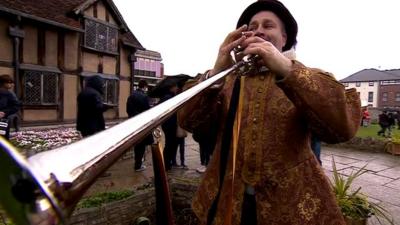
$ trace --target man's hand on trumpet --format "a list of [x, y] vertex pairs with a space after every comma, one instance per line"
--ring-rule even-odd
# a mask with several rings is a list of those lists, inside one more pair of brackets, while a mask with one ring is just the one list
[[243, 25], [243, 26], [228, 34], [224, 41], [220, 46], [218, 56], [213, 69], [209, 72], [209, 76], [212, 76], [230, 67], [234, 64], [234, 60], [232, 59], [231, 52], [237, 47], [241, 45], [241, 44], [247, 37], [246, 35], [247, 25]]
[[290, 74], [292, 63], [290, 59], [283, 55], [281, 51], [277, 49], [273, 42], [266, 40], [259, 36], [253, 35], [242, 41], [241, 46], [243, 49], [242, 54], [243, 56], [248, 55], [257, 55], [261, 58], [258, 63], [266, 67], [273, 72], [283, 77], [285, 77]]
[[[259, 32], [251, 27], [249, 31], [247, 25], [245, 25], [228, 34], [224, 41], [220, 46], [218, 56], [213, 69], [209, 72], [209, 76], [212, 76], [230, 67], [235, 63], [232, 57], [231, 52], [236, 50], [235, 56], [235, 60], [238, 61], [242, 60], [245, 55], [257, 55], [261, 58], [259, 62], [260, 66], [265, 66], [273, 72], [283, 77], [285, 77], [290, 74], [292, 63], [281, 51], [282, 47], [285, 43], [281, 43], [275, 40], [274, 35], [265, 35], [265, 33]], [[239, 47], [240, 51], [236, 52]]]

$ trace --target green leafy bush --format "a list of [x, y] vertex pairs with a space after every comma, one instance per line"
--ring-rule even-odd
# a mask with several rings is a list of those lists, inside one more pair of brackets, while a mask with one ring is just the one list
[[78, 209], [82, 208], [86, 208], [97, 207], [103, 204], [112, 202], [124, 199], [134, 194], [134, 191], [130, 191], [126, 190], [128, 191], [109, 192], [101, 193], [85, 198], [81, 199], [76, 208]]
[[400, 134], [398, 133], [394, 133], [391, 138], [390, 141], [391, 143], [396, 144], [400, 144]]
[[338, 173], [335, 162], [334, 158], [332, 156], [333, 178], [333, 182], [330, 182], [335, 194], [337, 202], [344, 216], [353, 220], [359, 220], [366, 219], [372, 216], [375, 216], [378, 222], [382, 225], [382, 221], [387, 221], [389, 224], [394, 225], [393, 220], [388, 211], [380, 205], [376, 203], [369, 201], [367, 196], [360, 192], [361, 188], [362, 187], [358, 187], [354, 192], [351, 187], [355, 179], [368, 171], [365, 169], [367, 165], [352, 173], [347, 177], [343, 175]]

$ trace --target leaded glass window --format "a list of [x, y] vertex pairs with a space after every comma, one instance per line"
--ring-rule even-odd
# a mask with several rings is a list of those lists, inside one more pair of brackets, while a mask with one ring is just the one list
[[24, 89], [23, 88], [24, 95], [23, 100], [25, 104], [32, 105], [53, 105], [58, 103], [58, 73], [26, 70], [23, 77]]
[[117, 105], [117, 100], [118, 88], [117, 90], [118, 81], [116, 80], [105, 80], [104, 94], [103, 96], [104, 102], [108, 103], [109, 104]]
[[85, 46], [89, 48], [104, 52], [108, 52], [117, 53], [118, 41], [118, 29], [114, 27], [89, 19], [85, 19]]

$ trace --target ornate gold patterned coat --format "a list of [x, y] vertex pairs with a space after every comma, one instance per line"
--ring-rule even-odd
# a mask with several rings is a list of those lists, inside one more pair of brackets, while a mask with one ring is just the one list
[[[308, 68], [294, 60], [291, 75], [282, 80], [275, 79], [275, 75], [268, 71], [252, 76], [241, 77], [241, 85], [238, 109], [236, 115], [230, 151], [224, 181], [222, 185], [216, 216], [213, 225], [227, 224], [240, 225], [241, 209], [246, 184], [253, 186], [256, 194], [258, 224], [273, 225], [340, 225], [345, 224], [326, 177], [310, 148], [310, 131], [317, 133], [323, 141], [331, 143], [345, 141], [353, 137], [359, 126], [361, 115], [359, 97], [355, 90], [345, 90], [343, 85], [336, 81], [331, 74], [315, 69]], [[216, 148], [193, 201], [192, 207], [202, 224], [206, 223], [208, 211], [218, 192], [220, 185], [219, 172], [222, 134], [232, 92], [234, 78], [237, 74], [227, 75], [223, 87], [217, 90], [209, 89], [186, 104], [178, 113], [180, 125], [190, 131], [199, 127], [207, 127], [207, 123], [218, 121], [219, 131]]]

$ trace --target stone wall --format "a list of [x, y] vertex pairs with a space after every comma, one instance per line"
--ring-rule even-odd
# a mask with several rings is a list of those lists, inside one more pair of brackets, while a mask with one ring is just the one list
[[79, 209], [74, 212], [70, 219], [69, 224], [72, 225], [103, 225], [107, 224], [118, 225], [133, 225], [135, 220], [139, 217], [144, 216], [149, 218], [154, 221], [155, 207], [155, 195], [154, 188], [149, 188], [122, 200], [105, 204], [99, 207], [87, 208]]
[[[106, 224], [119, 225], [134, 225], [134, 223], [138, 217], [148, 217], [154, 225], [155, 208], [156, 210], [155, 192], [154, 188], [146, 188], [148, 189], [141, 190], [128, 198], [118, 201], [105, 204], [99, 207], [87, 208], [75, 210], [69, 221], [69, 225], [102, 225]], [[196, 190], [198, 185], [198, 182], [189, 182], [187, 183], [182, 181], [171, 179], [170, 183], [172, 203], [176, 220], [176, 224], [188, 224], [181, 221], [191, 220], [191, 224], [197, 224], [197, 219], [192, 213], [190, 204], [191, 204], [192, 197]]]
[[172, 202], [173, 206], [177, 208], [181, 208], [190, 207], [192, 199], [193, 196], [197, 189], [198, 185], [194, 184], [191, 184], [181, 183], [173, 180], [171, 183], [171, 188]]
[[175, 225], [198, 225], [200, 224], [197, 218], [193, 212], [191, 208], [191, 204], [193, 196], [196, 191], [199, 184], [197, 181], [190, 180], [190, 181], [171, 180], [171, 186], [172, 204], [174, 212], [175, 220]]
[[389, 143], [389, 140], [381, 140], [373, 138], [367, 137], [366, 138], [354, 137], [354, 138], [347, 142], [345, 142], [337, 144], [325, 144], [326, 146], [344, 148], [349, 148], [363, 150], [375, 152], [385, 152], [385, 146], [388, 141]]

